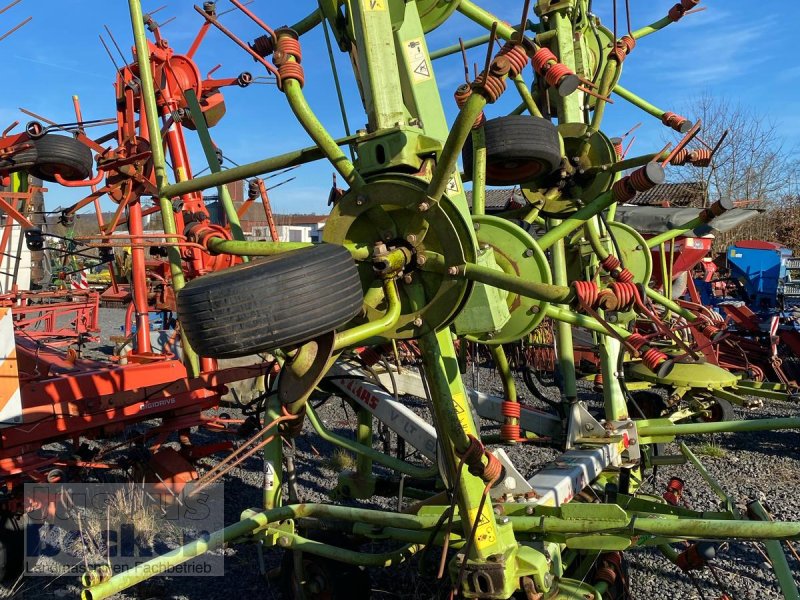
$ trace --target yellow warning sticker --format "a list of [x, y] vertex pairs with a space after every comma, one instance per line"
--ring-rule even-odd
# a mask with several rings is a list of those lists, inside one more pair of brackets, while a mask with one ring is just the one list
[[455, 411], [459, 422], [465, 432], [470, 432], [471, 430], [468, 413], [467, 414], [466, 396], [462, 393], [457, 393], [452, 396]]
[[387, 0], [367, 0], [367, 4], [366, 8], [370, 11], [382, 11], [386, 10], [386, 4]]
[[425, 48], [423, 38], [416, 38], [405, 42], [405, 51], [407, 63], [410, 71], [413, 83], [420, 83], [432, 79], [432, 70], [430, 65], [430, 61]]
[[459, 194], [460, 190], [458, 182], [455, 172], [448, 181], [446, 189], [446, 193], [451, 194]]
[[474, 542], [476, 549], [482, 550], [492, 545], [496, 542], [496, 534], [495, 529], [486, 511], [491, 509], [485, 504], [484, 509], [479, 516], [477, 507], [469, 511], [470, 522], [474, 523], [477, 516], [478, 522], [476, 530]]

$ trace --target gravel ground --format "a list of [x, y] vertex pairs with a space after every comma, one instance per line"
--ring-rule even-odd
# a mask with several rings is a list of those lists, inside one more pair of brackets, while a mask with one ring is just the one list
[[[764, 500], [777, 520], [800, 520], [800, 500], [795, 491], [800, 477], [800, 433], [793, 431], [743, 434], [720, 434], [712, 437], [690, 436], [683, 439], [691, 449], [699, 453], [710, 440], [718, 450], [716, 458], [700, 454], [702, 462], [742, 508], [752, 498]], [[274, 580], [266, 581], [259, 573], [257, 547], [237, 546], [226, 550], [225, 577], [190, 578], [186, 577], [158, 578], [114, 598], [171, 598], [177, 600], [200, 600], [232, 595], [269, 599], [282, 597]], [[722, 592], [707, 569], [690, 578], [651, 550], [636, 550], [626, 553], [630, 570], [631, 598], [641, 600], [658, 597], [666, 592], [670, 597], [692, 599], [718, 598]], [[755, 545], [750, 543], [732, 543], [723, 547], [714, 562], [717, 575], [732, 599], [780, 598], [775, 579]], [[434, 575], [439, 552], [391, 569], [369, 569], [373, 598], [439, 598], [447, 593], [447, 585], [437, 582]], [[306, 422], [304, 433], [297, 439], [296, 462], [301, 501], [322, 503], [336, 483], [336, 471], [330, 466], [334, 448], [317, 437]], [[259, 507], [264, 473], [262, 460], [256, 454], [225, 477], [225, 522], [234, 522], [244, 508]], [[661, 495], [670, 476], [678, 476], [686, 481], [685, 505], [696, 510], [716, 510], [720, 506], [715, 495], [690, 465], [659, 467], [657, 478], [649, 491]], [[41, 577], [24, 580], [14, 593], [0, 588], [0, 597], [41, 598], [77, 597], [79, 590], [76, 580]], [[529, 476], [559, 453], [555, 450], [528, 445], [509, 448], [509, 454], [523, 475]], [[345, 411], [337, 398], [331, 398], [318, 412], [328, 427], [341, 434], [352, 430], [355, 419], [352, 411]], [[800, 405], [769, 401], [763, 408], [751, 413], [736, 410], [739, 418], [798, 416]], [[121, 319], [120, 310], [101, 309], [105, 332], [100, 345], [106, 350], [109, 346], [110, 324], [118, 328]], [[480, 379], [480, 388], [486, 391], [500, 392], [499, 380], [484, 370]], [[263, 553], [266, 572], [280, 565], [281, 551], [268, 550]], [[360, 506], [380, 508], [396, 507], [396, 500], [378, 497], [372, 502], [353, 503]], [[587, 385], [580, 396], [595, 408], [600, 408], [597, 399]], [[428, 417], [427, 407], [418, 399], [406, 399], [418, 414]], [[790, 556], [789, 564], [800, 580], [800, 562]], [[522, 398], [533, 405], [537, 403], [520, 382]], [[667, 450], [673, 454], [680, 452], [676, 444], [670, 444]], [[485, 429], [495, 431], [488, 422]]]

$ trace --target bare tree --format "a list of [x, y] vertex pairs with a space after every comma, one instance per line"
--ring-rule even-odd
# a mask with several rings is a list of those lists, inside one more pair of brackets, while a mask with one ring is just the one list
[[[676, 181], [705, 181], [708, 188], [708, 201], [713, 202], [721, 198], [728, 198], [756, 208], [767, 208], [797, 189], [797, 162], [787, 150], [778, 124], [753, 110], [727, 98], [713, 96], [708, 92], [691, 101], [684, 111], [690, 118], [703, 120], [699, 136], [707, 145], [714, 146], [727, 130], [727, 135], [715, 156], [712, 165], [706, 168], [685, 167], [671, 170], [670, 177]], [[699, 146], [700, 142], [696, 140], [691, 147]]]

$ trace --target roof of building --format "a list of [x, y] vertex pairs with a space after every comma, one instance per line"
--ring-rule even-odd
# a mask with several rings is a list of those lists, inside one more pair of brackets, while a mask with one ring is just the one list
[[[487, 189], [485, 204], [487, 210], [500, 210], [505, 209], [509, 202], [513, 198], [517, 202], [523, 205], [527, 202], [518, 188], [511, 189], [506, 188], [504, 189]], [[472, 206], [472, 191], [466, 191], [466, 196], [469, 206]]]
[[678, 207], [694, 207], [701, 208], [706, 204], [707, 194], [707, 186], [702, 180], [693, 182], [660, 184], [645, 192], [640, 192], [628, 203], [635, 205], [665, 206]]

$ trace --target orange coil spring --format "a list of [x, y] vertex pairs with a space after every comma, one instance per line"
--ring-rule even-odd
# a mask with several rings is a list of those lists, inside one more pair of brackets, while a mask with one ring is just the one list
[[631, 187], [638, 192], [644, 192], [649, 190], [654, 187], [655, 184], [651, 181], [647, 175], [646, 169], [642, 167], [630, 173], [629, 180]]
[[501, 405], [501, 412], [503, 416], [511, 418], [520, 418], [521, 412], [521, 405], [517, 402], [507, 401], [503, 401]]
[[712, 151], [706, 148], [692, 150], [688, 157], [689, 162], [694, 166], [699, 167], [708, 167], [712, 158]]
[[521, 428], [518, 424], [514, 425], [506, 424], [500, 425], [500, 432], [501, 436], [504, 441], [520, 441], [524, 440]]
[[633, 199], [636, 195], [636, 191], [630, 184], [630, 176], [625, 176], [613, 184], [612, 188], [612, 192], [615, 202], [627, 202]]
[[[458, 87], [454, 94], [454, 98], [459, 109], [463, 108], [467, 101], [472, 95], [473, 92], [471, 87], [467, 85], [463, 85]], [[482, 111], [476, 119], [475, 123], [473, 125], [473, 130], [481, 126], [485, 123], [486, 119], [485, 113]]]
[[483, 95], [486, 99], [488, 103], [492, 103], [496, 102], [506, 89], [506, 83], [504, 79], [490, 74], [488, 76], [485, 72], [480, 74], [472, 84], [473, 89]]
[[286, 57], [294, 57], [295, 61], [299, 63], [302, 62], [302, 52], [299, 40], [287, 35], [283, 35], [278, 38], [277, 51], [281, 52]]
[[721, 330], [714, 325], [708, 322], [704, 322], [702, 325], [698, 326], [699, 331], [706, 337], [711, 338], [718, 334]]
[[632, 272], [625, 268], [614, 274], [612, 274], [616, 280], [622, 283], [632, 283], [634, 279]]
[[672, 165], [679, 166], [685, 165], [689, 161], [690, 157], [690, 152], [687, 148], [683, 148], [677, 153], [673, 157], [670, 162]]
[[694, 8], [699, 4], [701, 0], [681, 0], [681, 3], [683, 7], [686, 11], [690, 10]]
[[528, 62], [528, 57], [523, 48], [518, 44], [507, 42], [501, 49], [498, 54], [498, 56], [505, 56], [508, 60], [511, 68], [510, 69], [509, 74], [512, 78], [522, 73]]
[[621, 264], [618, 258], [612, 255], [608, 255], [608, 256], [600, 262], [601, 266], [609, 273], [619, 268]]
[[591, 308], [596, 307], [600, 296], [599, 290], [597, 286], [594, 282], [584, 281], [575, 281], [571, 284], [575, 291], [578, 300], [581, 305]]
[[545, 74], [545, 81], [552, 87], [556, 87], [563, 77], [573, 74], [573, 71], [568, 67], [560, 63], [557, 63], [548, 68]]
[[601, 373], [597, 373], [594, 378], [593, 383], [594, 387], [597, 388], [602, 388], [603, 386], [603, 377]]
[[626, 283], [615, 281], [610, 284], [609, 287], [613, 292], [618, 302], [618, 310], [623, 311], [631, 309], [637, 301], [639, 294], [635, 284], [631, 283]]
[[623, 143], [621, 139], [617, 138], [619, 141], [613, 144], [614, 149], [616, 154], [618, 158], [622, 158], [622, 157], [624, 153]]
[[667, 360], [667, 356], [662, 352], [654, 348], [650, 348], [643, 354], [642, 359], [643, 364], [651, 371], [655, 372], [661, 364]]
[[626, 35], [621, 38], [615, 45], [609, 56], [610, 59], [615, 60], [620, 63], [624, 62], [625, 58], [629, 55], [636, 45], [636, 41], [633, 37]]
[[667, 111], [662, 115], [661, 120], [664, 125], [673, 129], [679, 132], [681, 127], [687, 120], [686, 118], [673, 112]]
[[285, 62], [279, 68], [279, 74], [282, 81], [289, 80], [297, 80], [301, 87], [304, 85], [304, 71], [302, 66], [296, 62]]
[[[486, 450], [482, 442], [470, 434], [468, 437], [471, 443], [466, 450], [459, 455], [471, 474], [482, 479], [486, 482], [492, 482], [499, 478], [502, 473], [502, 465], [498, 459], [490, 452]], [[482, 459], [485, 455], [487, 459], [487, 465], [484, 467], [482, 463]]]
[[558, 60], [551, 50], [547, 48], [540, 48], [534, 55], [532, 59], [533, 67], [537, 74], [542, 75], [549, 61], [559, 62]]
[[638, 352], [647, 342], [646, 338], [642, 335], [638, 333], [632, 333], [626, 340], [627, 344], [634, 348]]

